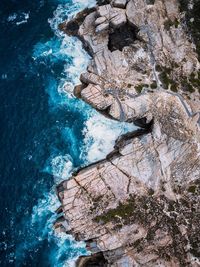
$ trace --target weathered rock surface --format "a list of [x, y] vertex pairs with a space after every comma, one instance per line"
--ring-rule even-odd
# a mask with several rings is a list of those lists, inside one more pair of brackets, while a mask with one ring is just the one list
[[116, 7], [121, 8], [125, 8], [126, 4], [127, 4], [127, 0], [115, 0], [113, 1], [112, 2], [113, 6]]
[[[200, 223], [199, 197], [200, 187], [200, 106], [199, 93], [200, 77], [198, 56], [193, 43], [187, 33], [183, 22], [184, 14], [180, 12], [179, 2], [175, 0], [138, 0], [120, 1], [116, 0], [97, 7], [86, 15], [79, 26], [78, 33], [84, 45], [90, 52], [92, 59], [86, 73], [82, 74], [80, 78], [83, 85], [75, 88], [76, 94], [96, 109], [117, 120], [130, 122], [145, 121], [145, 129], [128, 134], [117, 141], [114, 150], [106, 159], [85, 168], [75, 174], [68, 180], [58, 185], [57, 189], [63, 213], [54, 225], [57, 230], [72, 233], [77, 239], [86, 241], [88, 249], [92, 252], [93, 256], [81, 259], [77, 266], [99, 266], [91, 264], [98, 261], [102, 262], [102, 266], [153, 266], [162, 266], [166, 267], [175, 266], [200, 266], [200, 236], [199, 231]], [[124, 36], [126, 41], [120, 40], [119, 35]]]

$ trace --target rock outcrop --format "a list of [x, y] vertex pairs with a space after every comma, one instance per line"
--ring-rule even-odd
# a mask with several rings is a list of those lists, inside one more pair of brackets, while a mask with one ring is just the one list
[[[82, 74], [80, 78], [82, 84], [75, 88], [75, 94], [99, 111], [114, 119], [121, 121], [134, 122], [142, 126], [141, 130], [122, 136], [116, 143], [114, 150], [106, 159], [80, 170], [68, 180], [61, 183], [57, 188], [58, 195], [61, 202], [60, 217], [55, 224], [56, 231], [64, 231], [73, 234], [77, 240], [84, 240], [93, 255], [79, 260], [77, 266], [166, 266], [200, 266], [200, 236], [199, 231], [200, 223], [199, 197], [200, 187], [200, 101], [199, 97], [200, 77], [198, 55], [195, 44], [188, 34], [180, 4], [178, 0], [112, 0], [83, 13], [82, 17], [62, 24], [62, 29], [79, 37], [92, 57], [86, 73]], [[78, 26], [73, 29], [72, 24]]]

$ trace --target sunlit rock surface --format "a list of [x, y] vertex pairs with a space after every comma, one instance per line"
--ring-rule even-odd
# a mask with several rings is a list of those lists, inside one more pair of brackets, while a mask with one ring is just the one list
[[198, 56], [196, 47], [188, 33], [184, 19], [184, 15], [177, 0], [141, 0], [117, 1], [102, 1], [99, 6], [81, 14], [71, 22], [66, 22], [62, 24], [61, 28], [68, 33], [78, 36], [82, 41], [84, 46], [92, 57], [86, 73], [82, 74], [80, 78], [82, 84], [75, 88], [75, 94], [99, 111], [114, 119], [121, 121], [141, 123], [142, 129], [121, 137], [116, 143], [114, 151], [106, 157], [106, 159], [80, 170], [67, 181], [62, 182], [57, 188], [58, 195], [62, 205], [60, 211], [62, 215], [55, 224], [56, 230], [72, 233], [76, 239], [86, 241], [88, 249], [92, 252], [92, 256], [80, 259], [76, 266], [167, 266], [199, 266], [200, 251], [199, 247], [200, 241], [199, 229], [200, 225], [199, 195], [200, 177], [200, 102], [199, 95], [200, 77]]

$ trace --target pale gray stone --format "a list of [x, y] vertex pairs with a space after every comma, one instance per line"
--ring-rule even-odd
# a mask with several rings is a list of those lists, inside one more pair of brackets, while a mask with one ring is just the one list
[[[91, 53], [92, 59], [86, 72], [82, 74], [80, 79], [85, 84], [80, 93], [83, 100], [99, 111], [119, 121], [135, 121], [145, 117], [147, 123], [154, 121], [151, 129], [123, 137], [117, 141], [114, 151], [104, 160], [82, 169], [68, 180], [58, 186], [58, 195], [62, 205], [63, 215], [68, 224], [58, 219], [55, 226], [59, 233], [68, 227], [77, 239], [86, 241], [92, 252], [102, 251], [104, 256], [108, 260], [111, 267], [155, 266], [170, 267], [189, 266], [194, 267], [198, 266], [198, 258], [196, 262], [192, 253], [193, 241], [198, 235], [199, 231], [198, 206], [199, 201], [200, 157], [199, 94], [197, 90], [189, 95], [181, 88], [181, 77], [188, 77], [193, 73], [197, 74], [200, 66], [194, 46], [181, 23], [182, 15], [179, 11], [179, 0], [157, 1], [152, 5], [148, 5], [145, 0], [130, 0], [123, 10], [119, 4], [126, 1], [116, 0], [110, 4], [100, 6], [92, 14], [87, 15], [79, 29], [79, 35]], [[117, 50], [110, 51], [108, 45], [110, 34], [115, 29], [127, 23], [138, 27], [140, 40], [136, 40], [132, 45], [125, 45], [121, 51]], [[164, 89], [164, 85], [160, 78], [156, 64], [169, 71], [172, 79], [177, 83], [177, 93]], [[181, 21], [177, 28], [172, 24], [168, 30], [165, 26], [167, 19]], [[156, 80], [157, 86], [151, 86]]]

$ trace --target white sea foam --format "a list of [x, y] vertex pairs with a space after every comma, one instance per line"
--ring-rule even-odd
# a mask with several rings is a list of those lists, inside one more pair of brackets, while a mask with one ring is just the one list
[[[82, 47], [82, 43], [76, 38], [70, 37], [64, 34], [58, 30], [58, 24], [62, 22], [64, 17], [72, 17], [80, 9], [82, 9], [88, 5], [91, 6], [95, 4], [95, 1], [91, 1], [77, 0], [73, 0], [74, 6], [70, 9], [70, 13], [63, 10], [63, 6], [59, 5], [57, 9], [54, 13], [54, 18], [49, 20], [50, 25], [57, 35], [62, 41], [59, 50], [61, 54], [68, 58], [70, 57], [70, 64], [65, 64], [64, 74], [65, 74], [58, 87], [58, 93], [66, 93], [68, 97], [73, 97], [72, 93], [74, 86], [80, 82], [79, 78], [81, 73], [85, 71], [87, 66], [90, 59], [89, 55], [85, 51]], [[105, 118], [104, 116], [99, 114], [91, 109], [91, 108], [84, 105], [84, 112], [88, 114], [88, 119], [85, 124], [84, 135], [85, 133], [84, 144], [82, 153], [82, 157], [85, 157], [85, 162], [90, 163], [101, 159], [105, 157], [113, 148], [115, 141], [119, 135], [137, 128], [132, 124], [115, 122]], [[80, 105], [82, 109], [83, 106]]]
[[12, 13], [14, 14], [9, 15], [7, 19], [8, 22], [12, 22], [13, 21], [17, 18], [17, 14], [16, 13]]
[[87, 6], [94, 5], [96, 1], [82, 1], [74, 0], [72, 8], [69, 9], [67, 3], [64, 8], [60, 4], [54, 13], [54, 17], [51, 19], [49, 21], [51, 27], [60, 40], [61, 42], [59, 50], [61, 54], [70, 59], [70, 64], [66, 64], [64, 68], [64, 78], [60, 82], [58, 89], [59, 92], [64, 92], [68, 94], [68, 96], [72, 96], [73, 89], [76, 84], [80, 83], [79, 78], [80, 74], [85, 70], [87, 65], [90, 58], [86, 51], [82, 49], [82, 45], [81, 41], [74, 37], [70, 37], [58, 30], [58, 25], [63, 22], [64, 18], [68, 18], [73, 17], [75, 13]]
[[[55, 239], [57, 238], [58, 249], [52, 256], [54, 257], [53, 262], [54, 260], [54, 266], [57, 267], [71, 267], [75, 266], [75, 262], [77, 258], [82, 254], [80, 253], [86, 254], [85, 246], [84, 242], [76, 242], [72, 236], [71, 235], [67, 235], [63, 233], [62, 233], [55, 235]], [[60, 260], [68, 251], [68, 259], [60, 262]], [[68, 241], [67, 245], [66, 243], [66, 238]]]
[[[45, 43], [38, 43], [35, 47], [33, 57], [36, 61], [39, 58], [47, 58], [51, 61], [66, 60], [66, 63], [64, 71], [64, 79], [60, 80], [59, 86], [56, 89], [56, 85], [53, 80], [49, 80], [48, 93], [50, 98], [49, 103], [54, 106], [62, 104], [65, 99], [66, 105], [71, 103], [67, 99], [72, 98], [72, 91], [74, 86], [78, 81], [79, 75], [86, 68], [89, 57], [85, 51], [82, 48], [81, 42], [76, 40], [77, 39], [67, 37], [57, 30], [59, 23], [63, 21], [64, 18], [72, 16], [85, 5], [86, 7], [86, 1], [73, 1], [74, 5], [70, 7], [66, 5], [64, 6], [59, 5], [57, 9], [54, 13], [54, 19], [48, 20], [57, 37]], [[65, 266], [69, 267], [73, 266], [76, 258], [80, 255], [86, 253], [85, 248], [85, 244], [82, 242], [75, 242], [73, 238], [67, 235], [56, 235], [53, 231], [53, 223], [56, 219], [55, 211], [60, 204], [54, 190], [53, 190], [43, 198], [39, 200], [37, 205], [33, 209], [31, 221], [31, 227], [33, 228], [38, 226], [38, 233], [35, 239], [35, 242], [39, 242], [44, 239], [54, 240], [56, 244], [55, 250], [51, 250], [50, 255], [52, 266], [59, 267]], [[67, 179], [70, 175], [73, 169], [72, 158], [68, 154], [62, 155], [53, 153], [44, 170], [53, 174], [57, 183], [64, 179]], [[75, 106], [66, 106], [66, 108], [79, 108], [75, 102]], [[64, 99], [58, 95], [63, 95], [63, 92], [66, 96]], [[80, 100], [80, 108], [84, 105]], [[68, 129], [63, 129], [69, 134]], [[90, 112], [90, 108], [88, 108], [88, 115]]]
[[[79, 109], [86, 116], [85, 127], [83, 131], [85, 136], [83, 142], [82, 152], [80, 158], [84, 159], [84, 163], [88, 164], [103, 158], [111, 151], [118, 136], [126, 132], [135, 129], [135, 125], [112, 121], [99, 114], [86, 104], [79, 100], [72, 101], [73, 97], [72, 92], [75, 84], [79, 83], [79, 77], [81, 72], [85, 71], [89, 60], [89, 56], [82, 48], [81, 42], [75, 38], [66, 36], [58, 30], [58, 26], [64, 19], [72, 17], [76, 13], [85, 7], [95, 5], [95, 1], [73, 0], [73, 5], [69, 6], [69, 4], [63, 5], [59, 5], [55, 12], [53, 18], [49, 20], [50, 25], [57, 36], [45, 43], [38, 43], [35, 47], [33, 57], [36, 61], [39, 58], [49, 59], [50, 62], [60, 60], [66, 60], [63, 77], [59, 82], [58, 87], [54, 82], [50, 83], [47, 89], [50, 99], [49, 103], [54, 106], [65, 103], [67, 109]], [[86, 253], [84, 243], [80, 242], [75, 242], [73, 238], [65, 234], [59, 235], [55, 235], [52, 229], [52, 225], [56, 218], [55, 211], [59, 204], [57, 197], [53, 190], [43, 198], [38, 203], [34, 208], [31, 220], [32, 225], [38, 224], [43, 226], [38, 235], [38, 239], [43, 239], [47, 237], [56, 243], [56, 247], [55, 251], [51, 251], [52, 266], [59, 267], [73, 267], [76, 258], [81, 254]], [[61, 155], [59, 151], [57, 155], [54, 150], [44, 170], [54, 175], [56, 183], [68, 178], [73, 170], [73, 160], [71, 156], [67, 154]], [[63, 130], [67, 135], [72, 134], [67, 127]], [[72, 146], [76, 146], [71, 139]]]
[[[52, 267], [64, 267], [62, 266], [70, 267], [75, 260], [79, 256], [86, 253], [85, 248], [85, 244], [82, 242], [76, 242], [72, 236], [64, 234], [65, 233], [56, 234], [53, 232], [53, 228], [52, 226], [56, 219], [57, 215], [56, 216], [55, 211], [59, 206], [60, 204], [56, 195], [53, 188], [50, 193], [46, 194], [44, 198], [39, 200], [37, 205], [33, 209], [30, 225], [33, 229], [37, 230], [33, 239], [31, 236], [32, 244], [28, 243], [29, 246], [33, 246], [47, 238], [48, 238], [49, 242], [53, 242], [57, 245], [51, 251], [50, 255], [49, 255]], [[38, 229], [37, 225], [41, 226]]]
[[22, 24], [27, 23], [27, 22], [29, 18], [30, 13], [28, 12], [29, 13], [22, 12], [18, 12], [20, 13], [14, 13], [8, 16], [7, 21], [10, 22], [15, 22], [15, 23], [17, 26]]
[[53, 226], [52, 228], [53, 223], [56, 219], [56, 216], [55, 211], [59, 206], [59, 202], [55, 194], [53, 188], [52, 191], [47, 194], [45, 194], [43, 198], [38, 200], [38, 204], [33, 207], [32, 214], [29, 220], [25, 222], [28, 226], [29, 227], [25, 228], [26, 232], [26, 239], [16, 247], [15, 256], [19, 261], [23, 258], [24, 254], [30, 249], [32, 249], [45, 239], [51, 239], [53, 236]]
[[110, 120], [99, 114], [95, 112], [94, 113], [86, 122], [85, 125], [84, 133], [85, 137], [84, 139], [85, 147], [84, 145], [83, 156], [87, 159], [85, 160], [89, 163], [97, 161], [106, 157], [106, 155], [112, 151], [115, 143], [115, 140], [121, 135], [129, 131], [132, 131], [136, 129], [136, 126], [132, 124], [124, 123], [119, 122]]
[[[69, 178], [72, 173], [73, 169], [73, 165], [72, 160], [70, 156], [71, 155], [65, 154], [67, 155], [62, 155], [54, 157], [48, 165], [45, 170], [46, 171], [52, 174], [53, 174], [55, 183], [57, 183], [61, 182], [61, 181]], [[48, 171], [48, 170], [50, 166], [50, 170]]]

